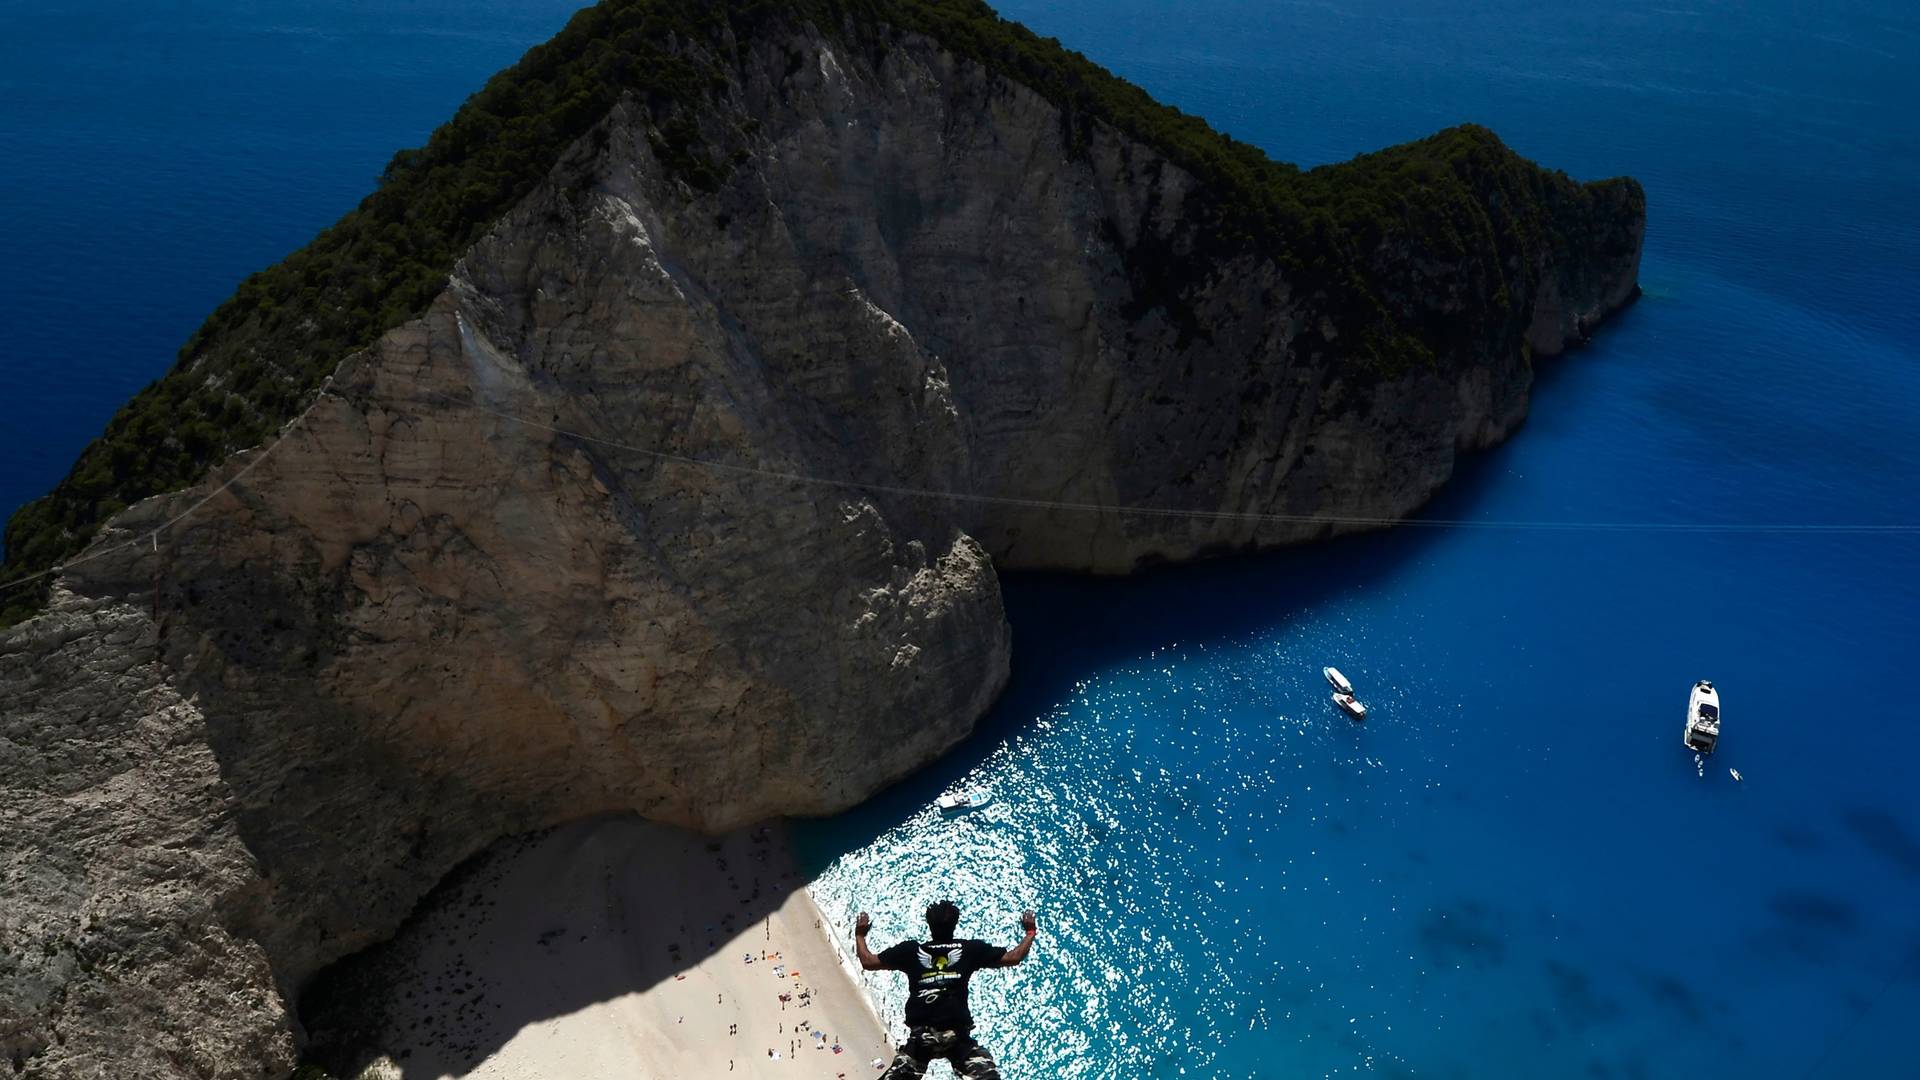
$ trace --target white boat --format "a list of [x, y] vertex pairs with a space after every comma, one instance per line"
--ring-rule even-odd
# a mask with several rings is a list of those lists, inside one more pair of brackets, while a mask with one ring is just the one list
[[976, 791], [944, 794], [936, 798], [936, 804], [942, 813], [953, 814], [969, 811], [985, 805], [991, 801], [991, 797], [987, 792]]
[[1691, 691], [1683, 739], [1686, 746], [1700, 754], [1709, 754], [1714, 750], [1720, 730], [1720, 707], [1717, 693], [1711, 681], [1701, 680], [1694, 685]]
[[1350, 693], [1337, 693], [1332, 694], [1332, 701], [1343, 711], [1356, 720], [1364, 720], [1367, 715], [1367, 708]]
[[1323, 675], [1336, 692], [1350, 696], [1354, 693], [1353, 684], [1336, 668], [1331, 666], [1323, 667]]

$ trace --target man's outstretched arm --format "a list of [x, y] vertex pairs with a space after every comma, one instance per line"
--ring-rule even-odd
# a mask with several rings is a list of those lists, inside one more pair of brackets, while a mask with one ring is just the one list
[[884, 966], [881, 960], [868, 948], [867, 937], [871, 923], [868, 913], [863, 911], [857, 914], [855, 929], [855, 937], [858, 959], [863, 969], [868, 971], [883, 970]]
[[1037, 933], [1037, 922], [1033, 912], [1027, 911], [1022, 914], [1022, 926], [1024, 930], [1024, 938], [1020, 944], [1006, 951], [999, 960], [999, 966], [1004, 967], [1014, 966], [1024, 960], [1030, 951]]

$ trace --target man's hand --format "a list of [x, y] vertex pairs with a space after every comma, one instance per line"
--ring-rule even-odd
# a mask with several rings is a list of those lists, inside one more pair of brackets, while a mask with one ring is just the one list
[[1024, 931], [1024, 938], [1019, 944], [1005, 952], [998, 961], [998, 966], [1007, 967], [1013, 966], [1023, 961], [1031, 950], [1037, 931], [1037, 923], [1033, 911], [1025, 911], [1021, 917], [1021, 924]]
[[882, 970], [883, 965], [879, 958], [870, 950], [866, 938], [871, 926], [871, 920], [867, 912], [862, 911], [857, 914], [855, 925], [855, 940], [857, 957], [863, 969], [868, 971]]

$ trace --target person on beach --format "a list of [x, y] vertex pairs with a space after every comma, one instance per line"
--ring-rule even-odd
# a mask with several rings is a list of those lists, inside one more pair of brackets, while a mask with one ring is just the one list
[[968, 987], [972, 973], [983, 968], [1010, 967], [1027, 958], [1038, 931], [1034, 912], [1024, 912], [1021, 921], [1025, 936], [1020, 944], [1005, 950], [978, 939], [956, 939], [959, 908], [945, 899], [930, 906], [925, 914], [930, 934], [929, 942], [903, 941], [875, 955], [866, 940], [872, 922], [867, 912], [857, 914], [855, 929], [856, 950], [863, 969], [900, 971], [909, 977], [909, 997], [904, 1012], [909, 1034], [880, 1080], [919, 1080], [936, 1057], [947, 1060], [956, 1076], [977, 1080], [1001, 1080], [994, 1057], [972, 1037], [973, 1022], [968, 1003]]

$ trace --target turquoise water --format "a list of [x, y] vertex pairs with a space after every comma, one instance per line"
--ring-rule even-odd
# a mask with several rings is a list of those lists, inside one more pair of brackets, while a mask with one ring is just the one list
[[[961, 901], [973, 932], [1009, 940], [1020, 907], [1039, 910], [1045, 936], [1027, 965], [976, 980], [983, 1034], [1016, 1076], [1409, 1074], [1427, 1076], [1913, 1075], [1907, 1020], [1920, 1010], [1920, 802], [1907, 775], [1919, 747], [1902, 683], [1920, 634], [1920, 542], [1910, 536], [1409, 529], [1308, 551], [1192, 567], [1118, 583], [1016, 579], [1006, 589], [1018, 647], [1013, 687], [973, 740], [926, 773], [848, 816], [800, 829], [823, 907], [844, 927], [866, 906], [889, 941], [937, 894]], [[1275, 155], [1312, 165], [1472, 119], [1528, 154], [1580, 176], [1636, 174], [1651, 198], [1644, 300], [1585, 350], [1545, 370], [1531, 421], [1511, 444], [1474, 461], [1430, 516], [1515, 521], [1881, 523], [1920, 521], [1920, 123], [1920, 18], [1893, 0], [1836, 4], [1524, 3], [1273, 3], [1009, 2], [1004, 10]], [[395, 148], [418, 143], [472, 88], [564, 22], [568, 3], [208, 3], [157, 8], [102, 0], [50, 9], [0, 3], [0, 294], [3, 298], [0, 507], [44, 491], [126, 395], [164, 371], [179, 343], [247, 271], [272, 262], [352, 206]], [[1677, 739], [1688, 684], [1717, 680], [1728, 712], [1723, 747], [1701, 776]], [[1375, 714], [1363, 727], [1330, 712], [1318, 671], [1328, 662], [1352, 675]], [[969, 818], [937, 824], [922, 808], [946, 786], [989, 787], [999, 802]]]

